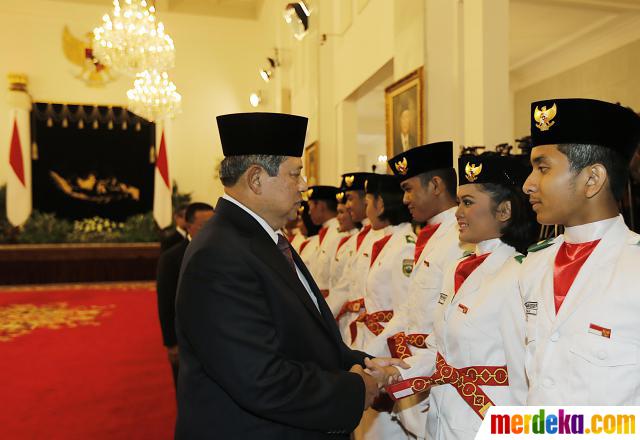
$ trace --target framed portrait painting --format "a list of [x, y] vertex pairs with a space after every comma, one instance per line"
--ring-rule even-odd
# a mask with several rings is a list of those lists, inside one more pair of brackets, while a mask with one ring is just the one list
[[318, 142], [316, 141], [306, 147], [304, 153], [304, 173], [307, 179], [307, 184], [310, 186], [318, 184], [318, 169], [319, 165], [318, 156]]
[[420, 68], [399, 80], [385, 89], [387, 157], [390, 158], [413, 147], [423, 144], [424, 138], [423, 81], [423, 67]]

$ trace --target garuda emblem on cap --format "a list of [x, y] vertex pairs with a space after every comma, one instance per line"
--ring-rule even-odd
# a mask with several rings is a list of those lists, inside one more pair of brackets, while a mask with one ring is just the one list
[[345, 177], [345, 182], [348, 188], [352, 186], [354, 182], [355, 176], [351, 175], [349, 175]]
[[408, 171], [408, 165], [406, 157], [405, 158], [404, 156], [402, 160], [395, 163], [395, 169], [402, 175], [406, 175]]
[[345, 194], [344, 192], [340, 192], [336, 194], [336, 199], [338, 203], [342, 203], [344, 198]]
[[477, 166], [468, 162], [465, 167], [465, 173], [466, 179], [470, 182], [474, 182], [478, 177], [482, 170], [483, 165], [481, 164]]
[[541, 131], [546, 131], [550, 129], [555, 123], [553, 120], [557, 113], [557, 108], [555, 102], [552, 107], [548, 109], [544, 106], [540, 109], [536, 106], [533, 117], [536, 122], [536, 127]]
[[308, 189], [307, 193], [307, 197], [310, 198], [311, 198], [311, 197], [313, 193], [313, 188], [309, 189]]

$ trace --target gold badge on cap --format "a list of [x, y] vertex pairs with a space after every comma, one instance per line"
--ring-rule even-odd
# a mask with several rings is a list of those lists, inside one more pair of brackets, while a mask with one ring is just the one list
[[402, 157], [404, 158], [400, 161], [399, 161], [394, 164], [396, 171], [402, 175], [406, 175], [408, 171], [408, 163], [406, 157]]
[[465, 167], [465, 175], [466, 179], [470, 182], [474, 182], [482, 171], [483, 164], [478, 165], [472, 164], [468, 162]]
[[301, 214], [303, 213], [305, 208], [303, 208], [305, 207], [301, 205], [298, 209], [298, 213]]
[[350, 175], [345, 177], [345, 182], [347, 186], [347, 187], [351, 187], [353, 185], [355, 177], [354, 175]]
[[340, 192], [336, 194], [336, 199], [338, 203], [343, 203], [344, 198], [345, 194], [344, 192]]
[[548, 109], [544, 105], [541, 110], [536, 106], [533, 116], [536, 122], [536, 127], [541, 131], [546, 131], [550, 129], [555, 123], [553, 120], [557, 113], [557, 108], [555, 102], [552, 107]]
[[310, 198], [311, 198], [311, 197], [313, 193], [313, 188], [309, 189], [308, 189], [307, 193], [307, 197]]

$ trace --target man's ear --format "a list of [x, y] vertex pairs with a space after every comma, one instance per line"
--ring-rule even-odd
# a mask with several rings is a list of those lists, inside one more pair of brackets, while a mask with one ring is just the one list
[[382, 215], [384, 212], [385, 207], [383, 198], [379, 196], [375, 196], [375, 201], [376, 213], [378, 217]]
[[608, 174], [606, 168], [601, 164], [597, 163], [587, 167], [580, 173], [584, 175], [585, 182], [584, 193], [587, 198], [591, 198], [597, 195], [601, 191], [608, 179]]
[[252, 165], [247, 169], [246, 174], [247, 184], [252, 192], [258, 195], [262, 194], [261, 180], [263, 177], [263, 170], [260, 166]]
[[501, 222], [506, 222], [510, 220], [512, 216], [512, 208], [510, 199], [500, 203], [497, 208], [496, 215], [496, 219]]
[[438, 176], [433, 176], [429, 183], [433, 185], [433, 193], [435, 196], [439, 196], [444, 190], [445, 189], [443, 180]]

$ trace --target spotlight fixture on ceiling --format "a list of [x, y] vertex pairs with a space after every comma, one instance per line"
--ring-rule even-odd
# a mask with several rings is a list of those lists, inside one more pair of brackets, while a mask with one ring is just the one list
[[307, 32], [309, 27], [309, 21], [310, 11], [304, 0], [300, 0], [300, 1], [288, 3], [285, 7], [283, 15], [285, 22], [291, 27], [294, 37], [299, 40], [303, 39]]
[[252, 107], [257, 107], [261, 104], [262, 100], [262, 95], [260, 91], [259, 91], [251, 93], [249, 99], [250, 103]]
[[275, 49], [275, 55], [272, 57], [267, 57], [268, 65], [265, 67], [259, 70], [260, 77], [266, 82], [269, 82], [272, 77], [274, 73], [276, 68], [280, 66], [280, 62], [278, 56], [278, 49]]

